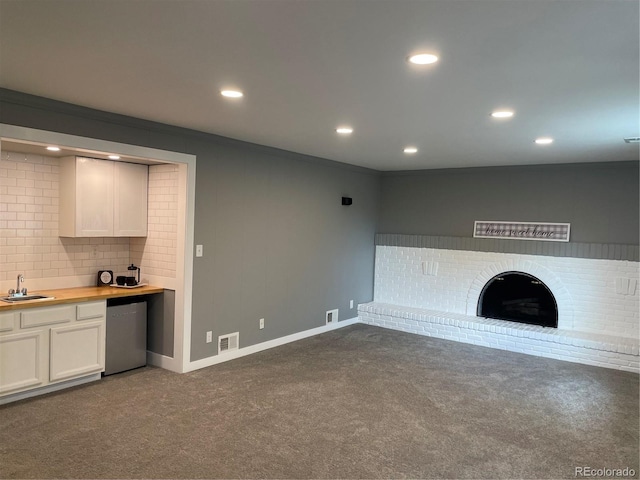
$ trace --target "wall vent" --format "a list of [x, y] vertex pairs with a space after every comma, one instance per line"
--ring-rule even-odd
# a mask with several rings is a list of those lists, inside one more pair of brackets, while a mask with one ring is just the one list
[[625, 143], [640, 143], [640, 137], [628, 137], [624, 138], [624, 140]]
[[326, 324], [330, 324], [337, 323], [338, 319], [339, 309], [334, 309], [326, 312]]
[[616, 288], [616, 293], [622, 295], [635, 295], [637, 284], [637, 280], [628, 278], [616, 278], [615, 282]]
[[422, 262], [422, 267], [423, 273], [424, 275], [433, 276], [437, 276], [438, 272], [438, 267], [439, 263], [437, 262], [430, 261], [426, 261]]
[[239, 346], [239, 332], [235, 332], [235, 333], [224, 335], [218, 337], [218, 354], [224, 353], [229, 351], [238, 350]]

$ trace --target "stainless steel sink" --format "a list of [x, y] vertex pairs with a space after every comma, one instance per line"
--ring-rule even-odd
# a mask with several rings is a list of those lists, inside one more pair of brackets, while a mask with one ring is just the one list
[[34, 294], [27, 294], [29, 295], [11, 296], [0, 297], [0, 301], [11, 303], [15, 303], [34, 300], [48, 300], [56, 298], [49, 296]]

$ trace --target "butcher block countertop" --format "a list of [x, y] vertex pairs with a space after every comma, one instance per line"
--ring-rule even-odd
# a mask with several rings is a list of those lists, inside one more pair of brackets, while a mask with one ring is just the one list
[[87, 301], [104, 300], [112, 298], [160, 293], [164, 292], [164, 288], [146, 285], [134, 288], [102, 287], [82, 287], [47, 290], [39, 290], [29, 291], [29, 294], [33, 294], [44, 295], [56, 298], [50, 299], [42, 299], [11, 303], [0, 301], [0, 312], [12, 310], [17, 310], [71, 303], [78, 303]]

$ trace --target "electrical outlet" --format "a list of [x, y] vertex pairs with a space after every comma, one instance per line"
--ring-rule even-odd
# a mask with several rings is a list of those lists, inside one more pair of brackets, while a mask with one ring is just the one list
[[354, 300], [350, 300], [350, 309], [353, 309], [354, 307]]
[[212, 331], [207, 331], [206, 334], [206, 343], [211, 343], [212, 341]]
[[259, 321], [259, 329], [264, 329], [264, 320], [266, 319], [262, 318]]

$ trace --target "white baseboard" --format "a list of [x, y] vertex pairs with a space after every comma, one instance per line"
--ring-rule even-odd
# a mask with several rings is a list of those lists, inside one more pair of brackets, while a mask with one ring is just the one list
[[[360, 323], [358, 317], [349, 319], [326, 325], [265, 342], [189, 363], [186, 369], [181, 371], [174, 358], [147, 351], [147, 364], [162, 368], [179, 373], [185, 373], [228, 361], [296, 341], [355, 324]], [[95, 381], [101, 379], [101, 373], [95, 374], [26, 391], [0, 397], [0, 405], [9, 403]]]
[[97, 373], [91, 375], [76, 379], [53, 384], [30, 390], [13, 394], [10, 394], [0, 398], [0, 405], [1, 405], [41, 395], [76, 386], [91, 382], [96, 381], [101, 379], [101, 373]]
[[199, 360], [190, 362], [184, 372], [188, 372], [211, 366], [238, 358], [282, 345], [344, 327], [359, 323], [358, 317], [348, 319], [286, 336], [225, 353]]
[[178, 373], [183, 373], [183, 372], [179, 363], [175, 358], [159, 354], [151, 351], [147, 351], [147, 364], [165, 369], [171, 371]]

